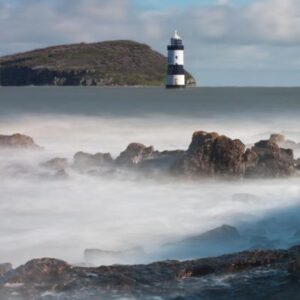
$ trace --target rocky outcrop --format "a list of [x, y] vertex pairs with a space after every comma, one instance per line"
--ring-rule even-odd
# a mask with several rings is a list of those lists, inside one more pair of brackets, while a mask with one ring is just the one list
[[34, 140], [30, 137], [25, 135], [19, 134], [15, 134], [11, 135], [0, 135], [0, 147], [11, 148], [15, 148], [15, 149], [19, 148], [28, 149], [36, 149], [40, 148], [39, 146], [35, 144]]
[[245, 145], [239, 140], [233, 140], [225, 136], [221, 136], [216, 133], [209, 133], [202, 131], [198, 131], [193, 134], [192, 141], [185, 155], [180, 159], [174, 163], [172, 169], [175, 174], [193, 177], [216, 176], [234, 176], [239, 177], [243, 176], [250, 177], [254, 176], [265, 177], [271, 177], [290, 176], [294, 171], [294, 159], [292, 150], [279, 148], [277, 144], [271, 141], [261, 141], [255, 144], [255, 146], [245, 151]]
[[[167, 67], [167, 58], [152, 49], [147, 45], [131, 41], [121, 40], [119, 41], [110, 41], [88, 44], [84, 43], [58, 46], [26, 52], [0, 58], [0, 85], [7, 86], [40, 85], [73, 86], [164, 86]], [[192, 86], [196, 85], [195, 79], [187, 72], [187, 85]]]
[[66, 300], [73, 299], [120, 299], [125, 297], [139, 299], [152, 299], [156, 296], [166, 299], [274, 299], [274, 295], [279, 299], [297, 299], [300, 289], [297, 283], [300, 275], [300, 247], [294, 247], [288, 250], [279, 250], [249, 251], [213, 258], [185, 261], [167, 261], [154, 263], [147, 265], [120, 266], [120, 265], [92, 268], [72, 266], [63, 261], [45, 258], [33, 260], [22, 266], [2, 276], [0, 282], [0, 295], [2, 300], [8, 300], [14, 292], [23, 299], [41, 299], [47, 295], [54, 300], [62, 299]]
[[118, 166], [128, 167], [132, 167], [137, 165], [143, 161], [147, 160], [149, 158], [153, 157], [154, 151], [154, 150], [153, 146], [146, 147], [145, 145], [137, 143], [132, 143], [130, 144], [129, 144], [125, 151], [121, 153], [119, 157], [117, 157], [115, 161]]
[[243, 157], [245, 149], [245, 145], [239, 140], [233, 140], [224, 136], [220, 136], [216, 133], [209, 133], [202, 131], [198, 131], [193, 134], [192, 141], [184, 157], [175, 163], [173, 167], [174, 172], [181, 175], [196, 176], [203, 176], [226, 175], [239, 176], [243, 174], [244, 170]]
[[92, 168], [97, 168], [111, 165], [113, 161], [112, 156], [108, 153], [101, 153], [91, 154], [83, 152], [78, 152], [74, 155], [73, 166], [77, 169], [82, 170], [86, 170]]
[[300, 144], [288, 139], [282, 134], [271, 134], [269, 140], [277, 144], [281, 147], [284, 148], [295, 149], [300, 148]]
[[68, 160], [65, 158], [61, 158], [57, 157], [57, 158], [52, 159], [46, 162], [41, 164], [44, 167], [52, 170], [59, 171], [66, 169], [68, 166]]
[[289, 176], [293, 174], [295, 170], [293, 151], [290, 149], [283, 149], [279, 147], [276, 143], [269, 140], [261, 141], [255, 144], [251, 150], [252, 154], [252, 163], [246, 167], [245, 176], [250, 177], [276, 177]]

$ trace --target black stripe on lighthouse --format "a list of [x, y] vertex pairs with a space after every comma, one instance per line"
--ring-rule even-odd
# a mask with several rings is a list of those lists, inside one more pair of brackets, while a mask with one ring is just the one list
[[168, 59], [167, 80], [166, 87], [169, 88], [184, 88], [186, 85], [185, 79], [184, 60], [184, 46], [182, 40], [179, 35], [177, 31], [175, 31], [170, 44], [167, 48], [168, 52]]
[[168, 68], [167, 74], [170, 75], [185, 75], [185, 73], [184, 66], [182, 65], [169, 65]]

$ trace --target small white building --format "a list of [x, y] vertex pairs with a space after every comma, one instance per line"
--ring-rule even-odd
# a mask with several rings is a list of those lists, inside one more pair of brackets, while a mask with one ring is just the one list
[[166, 87], [169, 88], [185, 88], [186, 84], [185, 78], [184, 61], [184, 46], [181, 38], [178, 34], [177, 30], [176, 29], [173, 36], [171, 39], [171, 43], [172, 44], [167, 47], [168, 51], [168, 63], [167, 78], [167, 82]]

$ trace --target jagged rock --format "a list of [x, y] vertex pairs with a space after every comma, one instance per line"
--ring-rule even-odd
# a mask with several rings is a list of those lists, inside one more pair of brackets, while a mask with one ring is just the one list
[[[219, 299], [221, 294], [223, 299], [232, 299], [233, 295], [238, 299], [273, 299], [276, 294], [281, 299], [296, 299], [300, 291], [297, 281], [300, 276], [300, 245], [287, 250], [270, 250], [248, 251], [217, 257], [185, 261], [167, 261], [154, 263], [147, 265], [138, 265], [124, 266], [118, 265], [93, 268], [89, 267], [76, 267], [59, 260], [46, 258], [33, 260], [3, 276], [0, 282], [0, 292], [1, 300], [11, 299], [12, 293], [16, 292], [20, 299], [44, 299], [45, 295], [51, 293], [51, 299], [55, 300], [62, 299], [66, 300], [77, 299], [117, 299], [123, 298], [146, 299], [153, 299], [159, 295], [162, 299], [178, 299], [180, 294], [180, 299]], [[211, 285], [222, 280], [222, 284]], [[228, 279], [230, 284], [223, 284]], [[231, 274], [236, 276], [223, 276]]]
[[12, 264], [8, 263], [3, 263], [5, 264], [0, 264], [0, 277], [4, 276], [6, 273], [12, 270]]
[[194, 176], [230, 175], [242, 175], [244, 170], [244, 159], [243, 157], [245, 149], [245, 145], [239, 140], [233, 140], [224, 136], [220, 136], [216, 133], [209, 133], [202, 131], [198, 131], [193, 134], [192, 141], [184, 157], [178, 160], [172, 168], [175, 173], [183, 175]]
[[286, 138], [283, 134], [271, 134], [270, 138], [269, 140], [276, 143], [281, 147], [287, 149], [292, 149], [294, 150], [299, 148], [300, 146], [300, 144], [294, 141], [287, 139]]
[[186, 241], [196, 241], [217, 243], [224, 242], [229, 243], [240, 239], [240, 235], [238, 231], [235, 227], [228, 225], [225, 224], [220, 227], [213, 229], [202, 234], [185, 240]]
[[39, 146], [35, 144], [34, 140], [30, 137], [25, 135], [19, 134], [15, 134], [11, 135], [0, 135], [0, 147], [17, 148], [36, 149], [40, 148]]
[[132, 143], [130, 144], [129, 144], [125, 151], [121, 153], [119, 157], [117, 157], [115, 161], [118, 166], [131, 167], [135, 166], [141, 162], [147, 159], [152, 157], [155, 151], [154, 150], [153, 146], [146, 147], [145, 145], [137, 143]]
[[284, 149], [280, 148], [277, 144], [269, 140], [257, 142], [251, 150], [251, 151], [257, 155], [252, 157], [254, 160], [251, 165], [247, 166], [246, 169], [245, 175], [249, 177], [257, 176], [262, 177], [276, 177], [289, 176], [293, 174], [295, 170], [294, 165], [294, 161], [293, 150], [289, 149]]
[[63, 170], [68, 167], [68, 160], [65, 158], [55, 158], [41, 164], [42, 166], [47, 168], [50, 169], [58, 171]]
[[224, 225], [211, 230], [210, 230], [199, 235], [192, 236], [181, 240], [163, 245], [160, 250], [161, 256], [163, 258], [181, 259], [182, 260], [199, 258], [200, 257], [215, 256], [231, 252], [235, 249], [242, 249], [241, 244], [242, 240], [238, 230], [234, 227], [229, 225]]
[[286, 142], [286, 139], [284, 135], [282, 134], [271, 134], [270, 138], [268, 139], [271, 141], [278, 144], [282, 144]]
[[102, 153], [90, 154], [82, 152], [78, 152], [74, 155], [74, 159], [73, 163], [74, 167], [78, 169], [83, 170], [91, 168], [96, 168], [106, 166], [112, 164], [113, 160], [110, 154], [108, 153]]
[[70, 271], [72, 267], [65, 262], [60, 260], [47, 258], [37, 259], [30, 261], [24, 265], [19, 267], [12, 272], [9, 273], [5, 279], [5, 285], [21, 283], [25, 285], [33, 285], [31, 284], [41, 285], [58, 284], [69, 281], [70, 275]]

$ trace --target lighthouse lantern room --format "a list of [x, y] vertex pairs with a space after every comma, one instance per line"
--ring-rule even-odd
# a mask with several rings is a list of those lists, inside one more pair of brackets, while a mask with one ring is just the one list
[[167, 82], [166, 87], [169, 88], [185, 88], [186, 84], [185, 81], [184, 58], [184, 46], [181, 38], [178, 34], [178, 32], [176, 29], [173, 36], [171, 39], [171, 43], [172, 44], [167, 47], [168, 51], [168, 63], [167, 78]]

